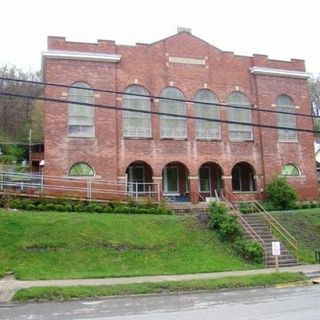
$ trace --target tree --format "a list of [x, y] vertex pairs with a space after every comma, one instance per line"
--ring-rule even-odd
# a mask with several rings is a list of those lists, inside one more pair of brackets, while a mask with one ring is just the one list
[[[32, 113], [35, 108], [39, 109], [39, 105], [32, 99], [16, 98], [0, 95], [0, 131], [14, 140], [22, 140], [27, 141], [32, 122]], [[38, 96], [42, 94], [43, 90], [41, 85], [5, 80], [0, 79], [0, 92], [17, 94], [21, 94], [33, 96]], [[25, 72], [15, 66], [5, 65], [0, 66], [0, 76], [7, 78], [25, 80], [38, 81], [40, 78], [39, 73]], [[38, 119], [39, 122], [43, 122], [43, 119]]]
[[312, 110], [314, 115], [320, 116], [320, 75], [315, 79], [313, 79], [309, 81], [309, 88], [311, 99], [312, 106]]
[[[320, 116], [320, 75], [315, 79], [313, 79], [309, 81], [309, 88], [311, 99], [312, 106], [312, 111], [313, 115], [318, 116]], [[320, 119], [316, 118], [314, 118], [314, 129], [318, 131], [320, 131]]]

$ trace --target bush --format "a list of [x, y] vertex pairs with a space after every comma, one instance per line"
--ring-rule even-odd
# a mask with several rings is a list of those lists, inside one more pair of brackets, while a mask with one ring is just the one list
[[216, 229], [216, 230], [220, 229], [220, 227], [226, 216], [227, 209], [223, 203], [217, 202], [211, 202], [209, 206], [209, 212], [210, 220], [208, 226], [211, 229]]
[[310, 204], [310, 208], [316, 208], [317, 207], [317, 203], [315, 202], [311, 202]]
[[296, 192], [293, 187], [288, 184], [287, 180], [283, 177], [276, 177], [268, 184], [267, 189], [267, 197], [268, 201], [270, 201], [276, 210], [286, 210], [294, 208], [296, 200], [297, 200], [297, 196]]
[[252, 240], [239, 239], [238, 241], [234, 242], [233, 247], [236, 253], [243, 257], [246, 261], [259, 264], [263, 262], [264, 255], [263, 248], [256, 242]]
[[237, 238], [239, 238], [242, 234], [239, 224], [237, 222], [235, 217], [231, 216], [225, 216], [217, 232], [220, 239], [224, 241], [234, 242]]
[[84, 201], [70, 200], [63, 198], [53, 199], [43, 198], [27, 198], [15, 196], [0, 195], [0, 207], [11, 208], [34, 211], [35, 210], [43, 211], [78, 212], [107, 213], [132, 214], [150, 214], [165, 215], [174, 214], [171, 210], [159, 206], [157, 207], [149, 201], [143, 202], [141, 205], [133, 202], [126, 204], [120, 202], [104, 203], [89, 201]]
[[254, 212], [251, 203], [246, 202], [242, 202], [240, 203], [240, 207], [239, 209], [242, 214], [245, 214]]

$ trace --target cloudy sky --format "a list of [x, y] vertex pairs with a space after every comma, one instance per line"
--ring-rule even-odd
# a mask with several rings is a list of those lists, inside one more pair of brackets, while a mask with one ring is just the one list
[[35, 71], [41, 69], [41, 51], [46, 49], [46, 39], [48, 35], [63, 36], [72, 41], [83, 41], [94, 42], [98, 39], [105, 39], [114, 40], [119, 44], [133, 44], [137, 42], [150, 43], [174, 34], [178, 26], [191, 28], [193, 34], [221, 49], [243, 55], [251, 55], [255, 53], [267, 54], [272, 59], [289, 60], [293, 58], [305, 59], [307, 71], [312, 72], [316, 77], [320, 72], [320, 0], [314, 0], [184, 0], [73, 0], [7, 0], [1, 2], [0, 32], [1, 36], [0, 55], [0, 64], [10, 63], [27, 70]]

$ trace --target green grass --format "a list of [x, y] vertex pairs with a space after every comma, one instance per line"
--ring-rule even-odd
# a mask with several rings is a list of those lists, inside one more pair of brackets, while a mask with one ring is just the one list
[[47, 279], [90, 278], [145, 275], [166, 274], [175, 274], [238, 270], [260, 267], [247, 264], [241, 259], [233, 254], [231, 249], [218, 241], [214, 232], [208, 230], [193, 217], [162, 216], [150, 215], [125, 215], [81, 213], [37, 212], [10, 212], [0, 209], [0, 274], [13, 269], [18, 279]]
[[313, 209], [309, 209], [297, 210], [278, 212], [273, 212], [272, 215], [298, 240], [299, 254], [299, 261], [303, 263], [315, 263], [315, 250], [320, 250], [320, 208]]
[[267, 286], [292, 283], [306, 280], [304, 275], [296, 273], [271, 273], [273, 274], [252, 275], [248, 276], [226, 277], [217, 279], [207, 280], [179, 281], [174, 282], [144, 283], [102, 286], [83, 286], [61, 287], [48, 287], [24, 289], [17, 291], [12, 300], [23, 302], [30, 300], [67, 300], [75, 298], [83, 299], [86, 298], [93, 298], [109, 296], [136, 294], [165, 293], [199, 290], [209, 290], [228, 289], [252, 287], [263, 287]]

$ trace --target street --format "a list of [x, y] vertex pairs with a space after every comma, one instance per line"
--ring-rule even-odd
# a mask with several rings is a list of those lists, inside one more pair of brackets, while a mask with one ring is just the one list
[[4, 307], [0, 308], [0, 320], [86, 320], [90, 319], [101, 320], [106, 319], [110, 320], [115, 319], [119, 320], [130, 319], [136, 320], [159, 319], [169, 320], [174, 319], [181, 319], [185, 320], [194, 319], [221, 319], [230, 320], [235, 318], [240, 319], [259, 320], [264, 319], [299, 320], [303, 319], [316, 320], [320, 319], [320, 287], [316, 285], [303, 287], [285, 288], [272, 288], [215, 292], [209, 293], [189, 293], [170, 295], [108, 298], [104, 300], [78, 301], [59, 303], [40, 303], [18, 304], [8, 308]]

